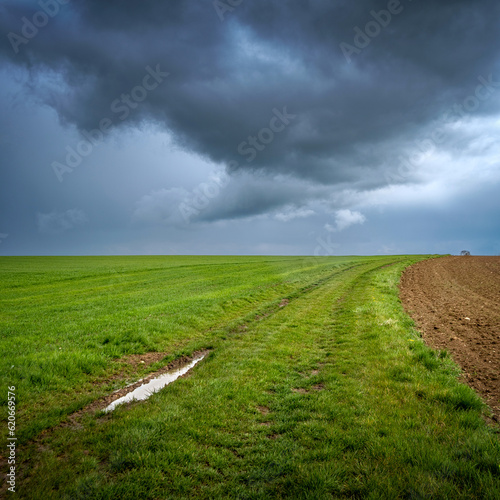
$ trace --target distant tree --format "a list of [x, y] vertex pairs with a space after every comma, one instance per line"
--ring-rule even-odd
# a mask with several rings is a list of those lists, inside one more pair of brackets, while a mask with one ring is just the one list
[[470, 251], [466, 250], [462, 250], [460, 254], [462, 256], [470, 256]]

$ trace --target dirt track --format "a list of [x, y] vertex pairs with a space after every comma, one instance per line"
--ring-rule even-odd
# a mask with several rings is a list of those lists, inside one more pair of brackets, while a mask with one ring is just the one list
[[403, 274], [401, 282], [401, 299], [404, 306], [416, 323], [426, 343], [435, 349], [447, 349], [455, 361], [464, 369], [464, 380], [479, 393], [492, 410], [496, 421], [500, 421], [500, 257], [469, 257], [446, 257], [424, 261], [410, 267]]

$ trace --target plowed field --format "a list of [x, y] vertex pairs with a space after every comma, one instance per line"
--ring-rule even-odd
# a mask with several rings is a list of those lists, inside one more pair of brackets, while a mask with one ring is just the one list
[[468, 257], [447, 257], [419, 262], [408, 268], [402, 276], [401, 285], [401, 298], [406, 309], [415, 321], [427, 344], [436, 349], [448, 349], [455, 361], [463, 368], [465, 381], [481, 395], [493, 411], [495, 420], [500, 421], [500, 257]]

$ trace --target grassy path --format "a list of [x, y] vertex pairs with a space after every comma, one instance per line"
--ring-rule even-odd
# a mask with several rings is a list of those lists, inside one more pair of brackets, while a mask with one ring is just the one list
[[[126, 382], [126, 378], [139, 379], [145, 372], [131, 372], [129, 366], [123, 363], [123, 356], [151, 352], [165, 353], [163, 365], [177, 357], [208, 346], [240, 323], [277, 307], [280, 301], [322, 281], [330, 274], [375, 259], [345, 258], [305, 258], [203, 257], [25, 258], [0, 258], [0, 375], [1, 387], [15, 386], [17, 390], [18, 438], [21, 443], [33, 438], [43, 430], [55, 426], [68, 415], [101, 396], [107, 394]], [[7, 407], [7, 391], [0, 391], [0, 406]], [[6, 429], [2, 428], [0, 436], [4, 442]]]
[[500, 446], [497, 431], [486, 426], [481, 417], [482, 403], [470, 389], [458, 383], [456, 368], [444, 353], [437, 353], [424, 346], [401, 308], [396, 291], [400, 272], [412, 259], [388, 258], [365, 261], [321, 271], [311, 280], [303, 280], [287, 289], [288, 305], [279, 308], [278, 297], [260, 305], [260, 312], [250, 311], [232, 324], [210, 330], [209, 342], [213, 350], [191, 373], [144, 402], [118, 408], [112, 415], [87, 415], [78, 427], [61, 427], [23, 449], [25, 478], [19, 485], [20, 498], [311, 498], [471, 498], [492, 499], [500, 497]]

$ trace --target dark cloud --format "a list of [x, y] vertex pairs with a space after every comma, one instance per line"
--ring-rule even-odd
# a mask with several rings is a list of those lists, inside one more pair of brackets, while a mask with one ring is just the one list
[[[272, 173], [289, 173], [324, 183], [361, 182], [374, 185], [386, 182], [378, 172], [394, 167], [394, 139], [405, 141], [417, 136], [451, 106], [474, 93], [479, 75], [497, 74], [498, 60], [500, 5], [494, 1], [428, 1], [292, 2], [246, 1], [226, 12], [221, 23], [212, 2], [186, 1], [117, 1], [101, 2], [87, 0], [60, 5], [60, 12], [15, 54], [5, 35], [1, 51], [3, 59], [30, 68], [34, 94], [58, 111], [61, 120], [87, 130], [97, 127], [102, 118], [109, 118], [115, 127], [134, 126], [147, 119], [161, 124], [174, 135], [180, 145], [233, 170], [262, 170]], [[129, 116], [112, 110], [111, 104], [142, 83], [148, 69], [158, 67], [169, 75], [138, 104], [133, 98]], [[356, 26], [364, 32], [368, 22], [374, 22], [373, 12], [387, 11], [389, 4], [394, 12], [385, 28], [379, 26], [379, 33], [347, 63], [340, 44], [355, 45]], [[31, 19], [40, 6], [7, 1], [4, 5], [0, 29], [6, 35], [11, 32], [21, 34], [22, 18]], [[285, 109], [296, 117], [281, 131], [269, 134], [269, 125], [274, 109]], [[498, 111], [496, 97], [475, 112], [481, 114]], [[248, 143], [245, 156], [238, 153], [238, 145]]]

